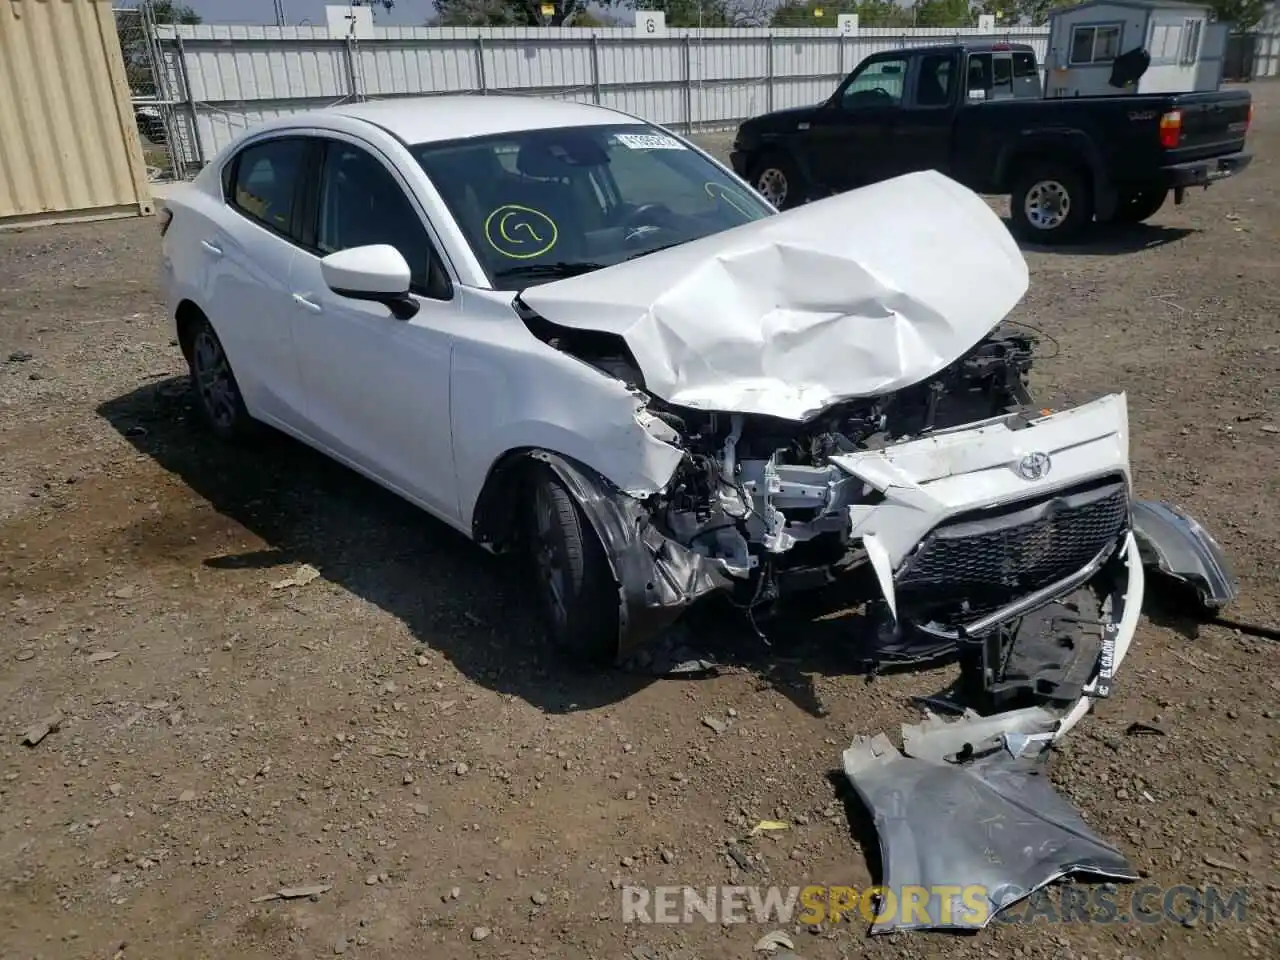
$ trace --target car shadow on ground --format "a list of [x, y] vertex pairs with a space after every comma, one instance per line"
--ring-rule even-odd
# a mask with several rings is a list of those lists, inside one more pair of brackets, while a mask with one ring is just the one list
[[1280, 641], [1280, 627], [1246, 621], [1233, 616], [1206, 612], [1191, 589], [1148, 570], [1147, 575], [1147, 590], [1143, 613], [1153, 624], [1172, 630], [1191, 642], [1197, 640], [1206, 626], [1214, 625], [1232, 630], [1245, 637], [1275, 641]]
[[[220, 443], [196, 425], [187, 378], [177, 377], [148, 384], [100, 405], [97, 412], [137, 449], [183, 482], [222, 515], [239, 524], [267, 545], [264, 549], [205, 558], [205, 567], [224, 570], [259, 569], [272, 581], [286, 578], [299, 564], [310, 564], [327, 579], [404, 622], [417, 645], [438, 650], [472, 681], [500, 693], [513, 695], [548, 713], [566, 713], [620, 702], [660, 677], [652, 670], [591, 670], [567, 663], [547, 651], [520, 565], [514, 558], [491, 556], [455, 530], [338, 463], [273, 430], [247, 447]], [[812, 715], [825, 713], [812, 683], [812, 675], [863, 669], [829, 634], [853, 628], [804, 630], [803, 619], [787, 618], [787, 641], [772, 647], [758, 640], [742, 613], [711, 604], [677, 626], [680, 637], [697, 637], [696, 653], [710, 652], [719, 667], [747, 669]]]
[[[1189, 228], [1169, 227], [1145, 223], [1135, 224], [1095, 224], [1081, 236], [1078, 243], [1043, 245], [1020, 240], [1020, 246], [1024, 251], [1081, 256], [1104, 256], [1130, 254], [1160, 247], [1183, 239], [1199, 231]], [[1006, 217], [1006, 227], [1010, 223]]]

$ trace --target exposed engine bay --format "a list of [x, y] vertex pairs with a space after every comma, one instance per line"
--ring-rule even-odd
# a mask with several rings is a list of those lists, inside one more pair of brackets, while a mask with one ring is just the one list
[[806, 588], [821, 585], [866, 561], [866, 551], [850, 536], [848, 506], [875, 503], [880, 495], [831, 461], [833, 456], [880, 448], [1021, 409], [1030, 403], [1026, 380], [1032, 364], [1034, 337], [1009, 325], [999, 329], [932, 379], [883, 397], [843, 402], [802, 423], [756, 415], [706, 413], [672, 408], [651, 400], [647, 409], [674, 429], [688, 455], [655, 508], [655, 517], [676, 541], [720, 562], [728, 573], [744, 583], [752, 606], [771, 602], [789, 582]]

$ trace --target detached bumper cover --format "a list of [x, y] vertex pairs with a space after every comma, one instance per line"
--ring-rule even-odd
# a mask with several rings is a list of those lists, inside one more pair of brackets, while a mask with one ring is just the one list
[[843, 754], [844, 773], [872, 815], [881, 846], [882, 885], [899, 897], [916, 890], [924, 901], [887, 903], [871, 929], [873, 933], [918, 929], [981, 929], [1000, 911], [1056, 880], [1074, 874], [1133, 881], [1139, 876], [1118, 849], [1093, 834], [1076, 811], [1049, 785], [1043, 762], [1050, 744], [1072, 729], [1098, 699], [1109, 696], [1113, 678], [1133, 639], [1144, 595], [1144, 572], [1135, 536], [1130, 531], [1123, 536], [1109, 579], [1111, 595], [1096, 663], [1077, 700], [1004, 711], [984, 717], [968, 709], [961, 719], [944, 720], [935, 716], [902, 728], [903, 751], [899, 751], [883, 734], [855, 741]]
[[[1053, 881], [1073, 873], [1131, 882], [1139, 876], [1120, 851], [1092, 833], [1081, 817], [1051, 786], [1041, 766], [999, 751], [961, 765], [903, 756], [883, 734], [853, 745], [842, 755], [845, 774], [871, 813], [880, 841], [884, 885], [898, 901], [886, 903], [871, 932], [923, 929], [981, 930], [1000, 911]], [[924, 894], [913, 903], [905, 903], [908, 889]]]
[[1174, 505], [1160, 501], [1135, 501], [1132, 506], [1134, 531], [1144, 564], [1192, 588], [1204, 608], [1215, 611], [1238, 598], [1239, 585], [1219, 544], [1200, 524]]

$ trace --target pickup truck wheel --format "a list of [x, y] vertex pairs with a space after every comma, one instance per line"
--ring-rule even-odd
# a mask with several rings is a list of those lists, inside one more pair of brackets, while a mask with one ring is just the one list
[[1167, 198], [1169, 192], [1167, 188], [1148, 188], [1122, 194], [1112, 219], [1115, 223], [1138, 223], [1148, 219], [1161, 209]]
[[753, 168], [750, 177], [750, 183], [766, 200], [779, 210], [786, 210], [801, 204], [807, 187], [802, 176], [794, 162], [787, 155], [774, 153], [765, 155]]
[[1093, 202], [1086, 179], [1068, 165], [1047, 164], [1027, 168], [1017, 176], [1011, 196], [1011, 217], [1016, 232], [1029, 241], [1041, 243], [1063, 243], [1074, 239], [1093, 219]]
[[551, 641], [560, 652], [585, 665], [600, 666], [616, 658], [619, 626], [619, 593], [603, 548], [593, 528], [554, 472], [540, 465], [532, 471], [526, 513], [525, 539], [538, 603]]

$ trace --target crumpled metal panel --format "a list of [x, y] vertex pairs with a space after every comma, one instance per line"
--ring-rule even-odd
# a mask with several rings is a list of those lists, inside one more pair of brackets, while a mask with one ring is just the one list
[[624, 339], [643, 373], [647, 390], [671, 403], [699, 409], [752, 413], [801, 420], [842, 399], [882, 395], [924, 380], [950, 364], [987, 334], [1019, 301], [1029, 285], [1026, 263], [1004, 225], [981, 197], [938, 172], [926, 171], [895, 178], [585, 274], [529, 288], [521, 299], [546, 319], [561, 326], [614, 333]]
[[909, 888], [924, 892], [914, 910], [899, 902], [871, 927], [874, 934], [917, 929], [977, 930], [986, 926], [995, 914], [1059, 878], [1075, 874], [1118, 880], [1136, 880], [1139, 876], [1120, 851], [1094, 834], [1076, 811], [1052, 787], [1039, 764], [1015, 758], [1002, 749], [959, 765], [903, 756], [882, 733], [852, 745], [842, 755], [845, 774], [872, 815], [880, 841], [883, 886], [897, 895]]

